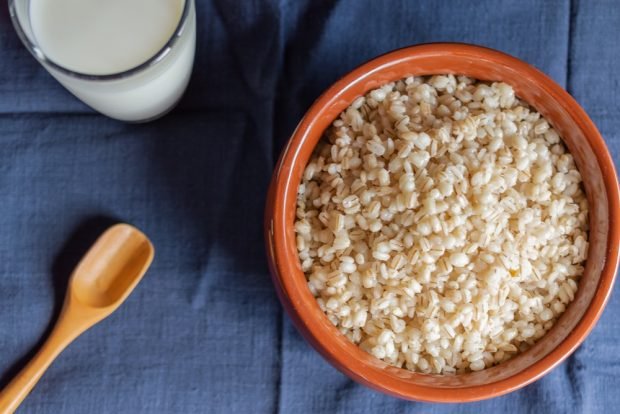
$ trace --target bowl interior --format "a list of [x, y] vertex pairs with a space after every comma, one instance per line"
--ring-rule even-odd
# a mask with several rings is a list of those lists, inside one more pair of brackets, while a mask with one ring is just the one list
[[[597, 319], [610, 292], [617, 263], [617, 235], [610, 238], [610, 228], [617, 232], [616, 211], [610, 211], [610, 203], [617, 203], [617, 185], [615, 171], [609, 157], [599, 133], [584, 112], [566, 92], [539, 71], [519, 60], [492, 50], [464, 45], [437, 44], [411, 47], [382, 56], [358, 68], [339, 81], [315, 102], [298, 127], [283, 154], [274, 181], [273, 198], [274, 217], [271, 241], [276, 270], [275, 275], [282, 288], [281, 294], [294, 321], [304, 336], [334, 365], [359, 381], [397, 396], [433, 401], [472, 400], [505, 393], [531, 382], [556, 365], [581, 343]], [[297, 255], [294, 230], [296, 192], [304, 170], [315, 146], [328, 126], [355, 98], [385, 83], [411, 75], [449, 74], [466, 75], [480, 80], [505, 82], [513, 86], [517, 95], [539, 111], [558, 131], [572, 154], [582, 175], [589, 204], [590, 244], [586, 268], [575, 299], [552, 329], [529, 350], [502, 364], [479, 372], [460, 375], [425, 375], [389, 366], [366, 353], [348, 341], [326, 318], [308, 289]], [[615, 268], [606, 278], [601, 277], [606, 264]], [[608, 192], [615, 182], [615, 193], [610, 196]], [[610, 241], [615, 240], [615, 247], [609, 248]]]

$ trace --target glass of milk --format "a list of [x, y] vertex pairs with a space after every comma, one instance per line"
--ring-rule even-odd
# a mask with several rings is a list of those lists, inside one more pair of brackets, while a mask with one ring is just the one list
[[17, 33], [27, 48], [49, 73], [77, 97], [94, 109], [110, 117], [124, 121], [139, 122], [149, 121], [163, 115], [174, 107], [182, 95], [190, 78], [195, 52], [196, 24], [194, 0], [9, 0], [10, 14]]

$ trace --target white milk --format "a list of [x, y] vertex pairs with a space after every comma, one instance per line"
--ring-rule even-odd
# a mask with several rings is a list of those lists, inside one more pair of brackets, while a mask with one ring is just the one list
[[[156, 55], [172, 37], [181, 19], [186, 0], [30, 0], [29, 14], [32, 33], [36, 43], [47, 59], [68, 70], [87, 75], [114, 75], [133, 69]], [[194, 58], [195, 42], [195, 14], [193, 0], [187, 0], [191, 9], [183, 30], [176, 43], [160, 61], [134, 73], [115, 79], [82, 79], [60, 71], [49, 65], [45, 66], [51, 74], [76, 96], [95, 109], [113, 118], [130, 121], [143, 121], [162, 115], [176, 103], [187, 86]]]

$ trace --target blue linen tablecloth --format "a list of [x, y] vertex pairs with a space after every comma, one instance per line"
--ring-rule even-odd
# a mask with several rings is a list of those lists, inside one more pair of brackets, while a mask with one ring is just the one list
[[189, 89], [178, 108], [163, 119], [144, 125], [123, 124], [94, 113], [57, 84], [20, 44], [10, 24], [7, 10], [0, 11], [0, 386], [6, 383], [41, 341], [58, 311], [72, 266], [99, 232], [115, 219], [130, 222], [147, 232], [157, 249], [156, 258], [145, 279], [119, 311], [82, 336], [61, 355], [22, 406], [20, 413], [347, 413], [614, 412], [620, 405], [620, 298], [615, 293], [597, 327], [574, 355], [538, 382], [510, 395], [479, 403], [456, 405], [437, 405], [402, 401], [357, 385], [328, 364], [300, 338], [276, 299], [265, 262], [261, 224], [265, 193], [276, 156], [310, 103], [336, 79], [365, 60], [401, 46], [434, 41], [471, 42], [503, 50], [537, 66], [566, 88], [586, 109], [602, 132], [617, 163], [620, 152], [620, 2], [611, 0], [435, 1], [267, 1], [197, 0], [198, 26], [197, 56]]

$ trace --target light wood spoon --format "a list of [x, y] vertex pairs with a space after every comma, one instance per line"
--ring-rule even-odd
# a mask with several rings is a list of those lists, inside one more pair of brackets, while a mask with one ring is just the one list
[[141, 279], [153, 259], [154, 249], [147, 237], [137, 229], [127, 224], [117, 224], [103, 233], [83, 258], [72, 274], [62, 311], [54, 328], [47, 340], [35, 356], [9, 384], [0, 393], [0, 413], [5, 414], [14, 412], [56, 357], [77, 337], [86, 330], [112, 313], [124, 301]]

